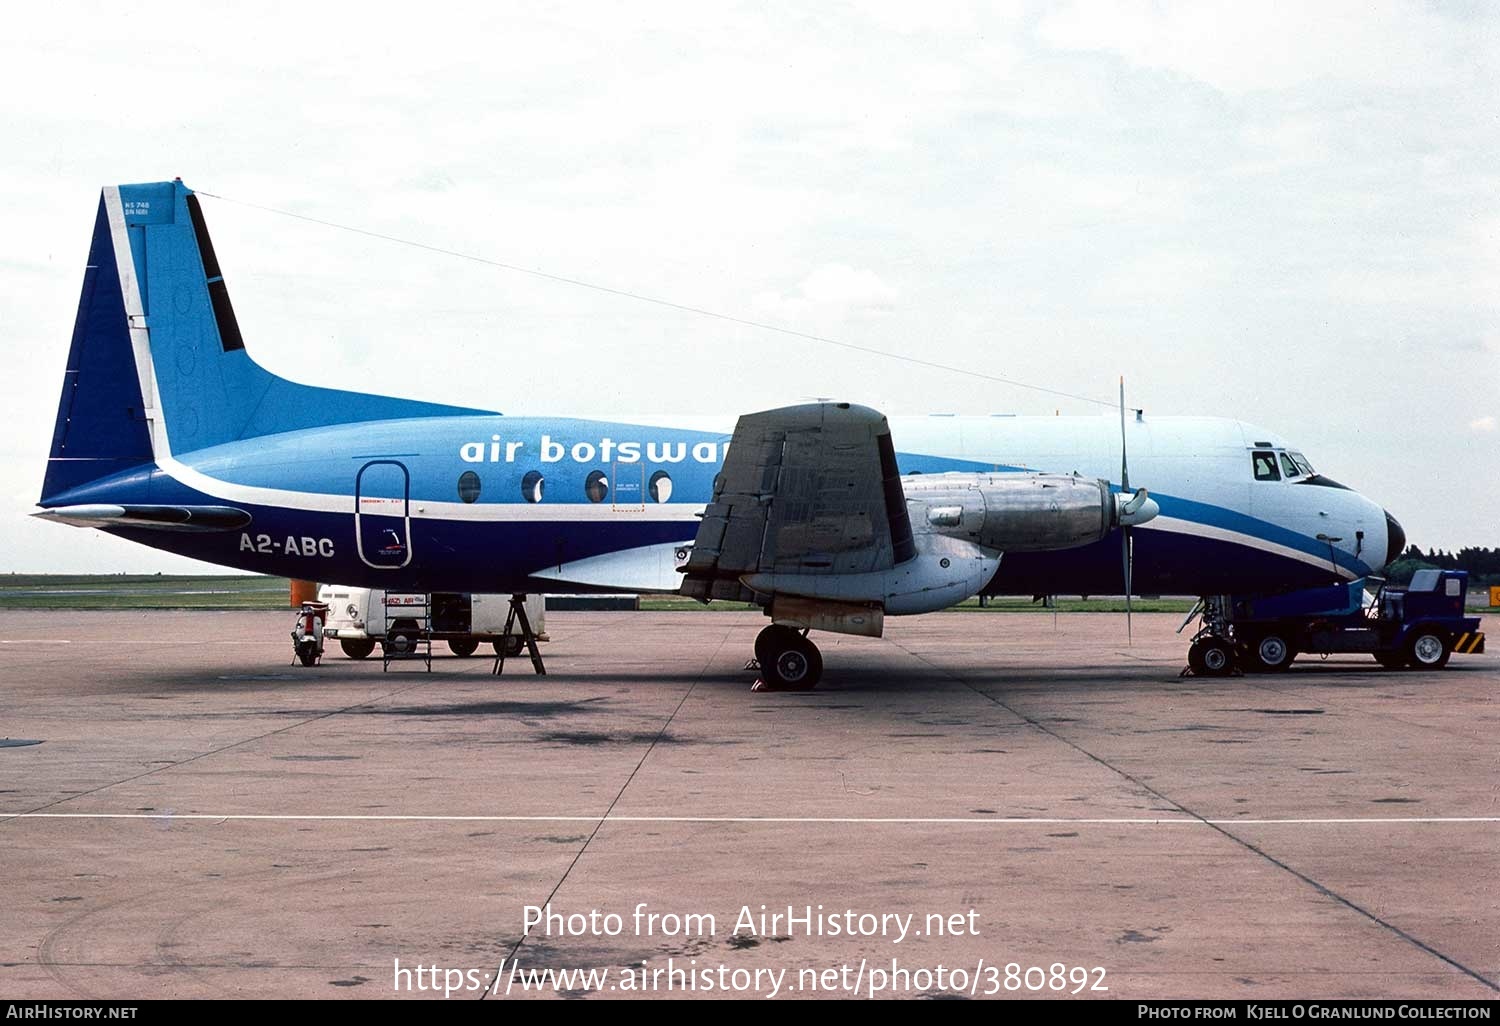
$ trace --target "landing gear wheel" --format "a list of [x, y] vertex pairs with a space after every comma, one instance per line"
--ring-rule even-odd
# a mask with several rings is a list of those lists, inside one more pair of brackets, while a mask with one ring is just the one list
[[1445, 666], [1451, 653], [1451, 643], [1446, 633], [1433, 629], [1424, 628], [1417, 631], [1407, 646], [1407, 663], [1417, 670], [1437, 670]]
[[516, 635], [508, 635], [502, 639], [498, 639], [492, 642], [492, 647], [497, 655], [503, 654], [508, 657], [517, 656], [523, 649], [523, 639]]
[[346, 657], [353, 660], [362, 660], [366, 658], [374, 651], [375, 643], [374, 639], [340, 639], [340, 646]]
[[1209, 637], [1194, 642], [1189, 649], [1188, 658], [1189, 664], [1196, 676], [1227, 676], [1234, 671], [1234, 652], [1230, 643], [1222, 639]]
[[1247, 669], [1262, 672], [1284, 672], [1291, 664], [1296, 654], [1283, 636], [1273, 633], [1251, 641], [1248, 651]]
[[461, 639], [451, 639], [447, 642], [447, 646], [454, 655], [463, 658], [471, 656], [476, 652], [479, 646], [479, 640], [471, 638], [463, 638]]
[[816, 687], [823, 669], [821, 654], [812, 642], [791, 628], [773, 625], [761, 632], [756, 642], [756, 656], [760, 664], [763, 682], [774, 690], [811, 690]]
[[774, 658], [773, 652], [779, 648], [793, 644], [800, 635], [796, 630], [782, 625], [773, 624], [766, 627], [758, 634], [754, 644], [754, 654], [761, 667], [767, 666]]

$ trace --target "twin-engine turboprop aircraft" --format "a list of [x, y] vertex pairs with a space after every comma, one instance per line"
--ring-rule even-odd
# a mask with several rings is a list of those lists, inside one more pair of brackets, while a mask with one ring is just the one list
[[[1232, 419], [1134, 416], [1100, 417], [887, 418], [844, 402], [798, 406], [741, 416], [737, 425], [527, 417], [301, 385], [264, 371], [247, 354], [197, 198], [178, 181], [103, 189], [40, 504], [42, 517], [100, 529], [158, 548], [248, 571], [396, 590], [536, 593], [659, 592], [757, 603], [772, 620], [755, 644], [764, 677], [775, 686], [812, 687], [822, 671], [809, 629], [879, 636], [886, 616], [938, 611], [975, 595], [1181, 593], [1205, 596], [1270, 594], [1364, 577], [1404, 549], [1402, 528], [1375, 503], [1314, 471], [1305, 457], [1273, 434]], [[1146, 490], [1129, 489], [1124, 452]]]

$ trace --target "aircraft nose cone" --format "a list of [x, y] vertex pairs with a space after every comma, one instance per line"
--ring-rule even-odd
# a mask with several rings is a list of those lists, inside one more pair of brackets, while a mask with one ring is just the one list
[[1407, 545], [1407, 539], [1404, 530], [1397, 520], [1386, 510], [1385, 515], [1388, 536], [1387, 540], [1386, 559], [1387, 564], [1393, 562], [1401, 557]]

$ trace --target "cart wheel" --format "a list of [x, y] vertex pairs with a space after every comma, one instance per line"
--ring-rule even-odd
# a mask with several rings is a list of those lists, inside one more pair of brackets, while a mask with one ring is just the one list
[[502, 639], [498, 639], [492, 642], [492, 647], [497, 655], [502, 653], [508, 657], [516, 656], [523, 650], [523, 639], [517, 635], [510, 635]]
[[399, 656], [407, 655], [416, 651], [418, 638], [416, 634], [410, 630], [401, 629], [389, 633], [384, 643], [384, 647], [387, 653]]
[[463, 638], [459, 639], [450, 639], [447, 644], [451, 652], [458, 657], [465, 658], [473, 655], [479, 646], [479, 640], [471, 638]]
[[341, 639], [340, 646], [346, 657], [355, 660], [361, 660], [366, 658], [374, 651], [375, 643], [374, 639]]
[[1445, 666], [1451, 653], [1451, 643], [1446, 633], [1432, 628], [1422, 628], [1416, 632], [1407, 646], [1407, 660], [1409, 665], [1420, 670], [1437, 670]]

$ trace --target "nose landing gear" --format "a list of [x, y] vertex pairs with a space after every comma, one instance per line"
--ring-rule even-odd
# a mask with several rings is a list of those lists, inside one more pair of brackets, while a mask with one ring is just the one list
[[1229, 600], [1222, 596], [1210, 596], [1203, 599], [1184, 623], [1183, 629], [1197, 616], [1201, 617], [1199, 629], [1194, 636], [1188, 652], [1188, 666], [1183, 675], [1224, 677], [1234, 674], [1237, 669], [1237, 646], [1231, 623], [1227, 614]]
[[811, 690], [816, 687], [823, 669], [822, 658], [818, 648], [808, 638], [805, 631], [800, 632], [784, 625], [772, 624], [761, 631], [755, 642], [755, 656], [760, 668], [761, 677], [751, 689], [757, 691], [782, 690]]
[[1189, 648], [1188, 657], [1189, 666], [1195, 676], [1227, 676], [1233, 673], [1235, 668], [1235, 652], [1233, 644], [1221, 638], [1206, 636], [1195, 640]]

